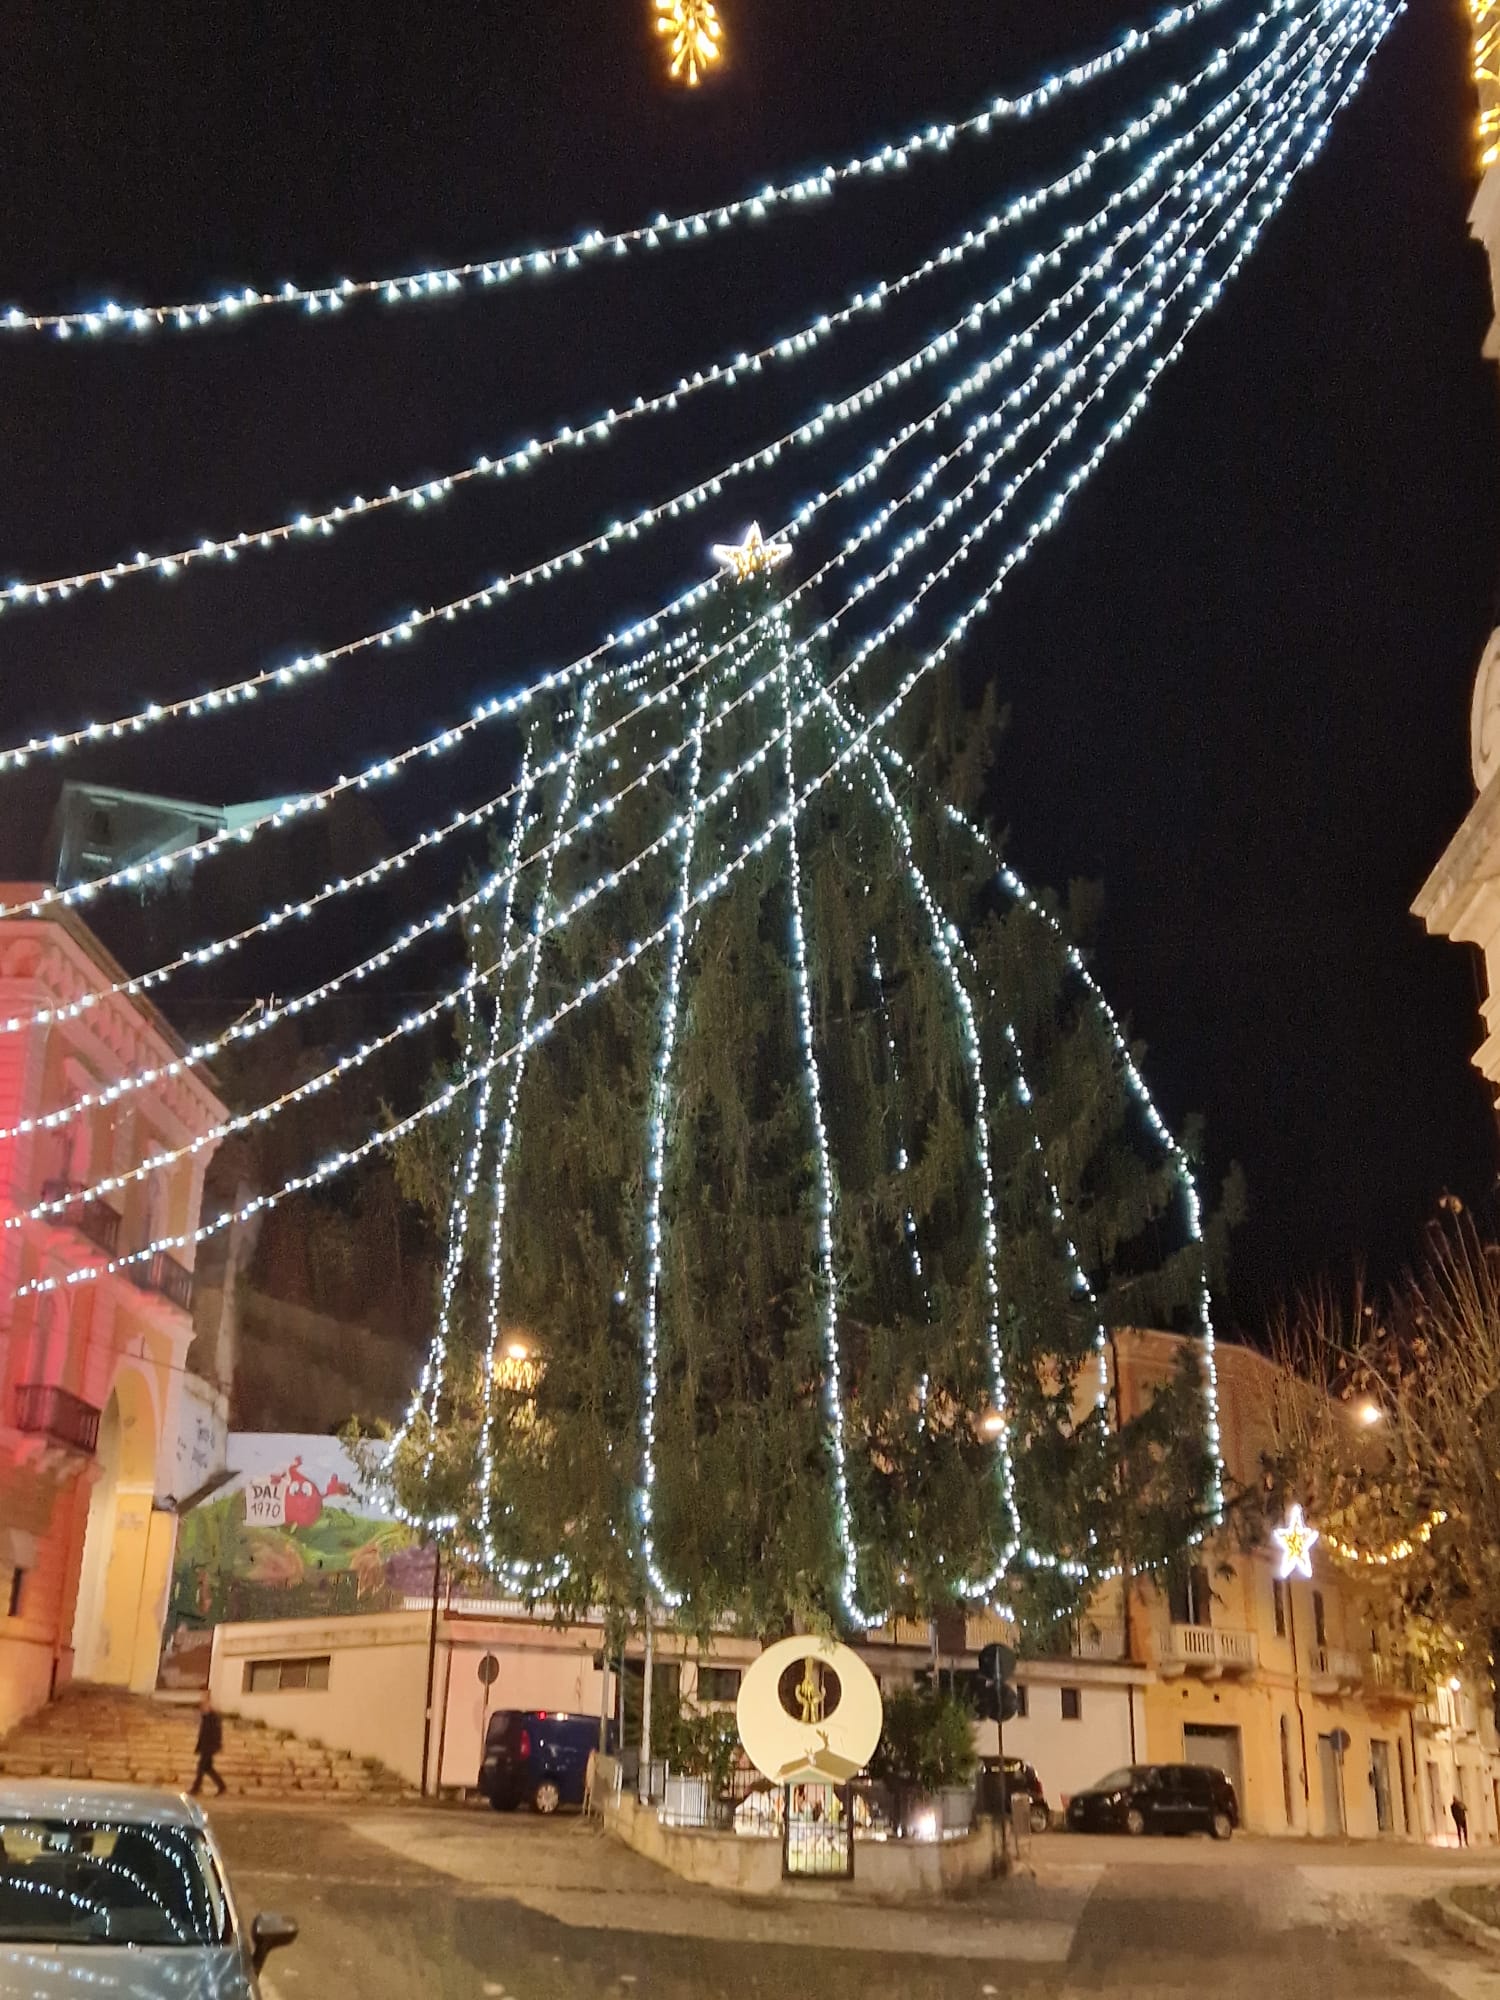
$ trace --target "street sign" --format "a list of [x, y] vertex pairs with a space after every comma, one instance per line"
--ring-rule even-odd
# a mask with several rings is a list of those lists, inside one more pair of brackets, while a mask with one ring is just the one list
[[1008, 1682], [1014, 1674], [1018, 1658], [1012, 1649], [997, 1643], [992, 1643], [981, 1649], [978, 1655], [979, 1670], [990, 1681], [998, 1684]]
[[1347, 1731], [1341, 1728], [1331, 1732], [1330, 1739], [1338, 1755], [1342, 1757], [1351, 1746], [1352, 1739]]
[[493, 1686], [499, 1677], [500, 1665], [497, 1657], [491, 1653], [485, 1653], [479, 1661], [477, 1667], [477, 1676], [480, 1683], [487, 1689]]

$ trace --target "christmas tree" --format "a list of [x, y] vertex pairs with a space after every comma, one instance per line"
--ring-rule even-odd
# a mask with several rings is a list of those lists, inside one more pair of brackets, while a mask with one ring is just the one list
[[[996, 729], [991, 711], [963, 722], [940, 693], [902, 715], [918, 757], [867, 731], [853, 692], [899, 681], [899, 657], [832, 659], [778, 601], [765, 550], [751, 551], [672, 647], [586, 688], [527, 744], [524, 796], [475, 926], [463, 1065], [485, 1080], [402, 1156], [406, 1186], [448, 1231], [438, 1343], [391, 1464], [402, 1504], [524, 1594], [626, 1612], [648, 1599], [701, 1629], [725, 1617], [757, 1632], [828, 1623], [843, 1629], [998, 1598], [1041, 1625], [1080, 1606], [1107, 1573], [1169, 1559], [1216, 1511], [1210, 1366], [1194, 1351], [1147, 1412], [1122, 1425], [1110, 1401], [1109, 1328], [1197, 1324], [1206, 1245], [1178, 1225], [1182, 1156], [1160, 1146], [1142, 1109], [1138, 1075], [1063, 923], [1026, 895], [952, 801], [977, 785]], [[634, 946], [665, 908], [672, 925], [654, 954]], [[620, 803], [593, 814], [625, 768], [642, 774]]]

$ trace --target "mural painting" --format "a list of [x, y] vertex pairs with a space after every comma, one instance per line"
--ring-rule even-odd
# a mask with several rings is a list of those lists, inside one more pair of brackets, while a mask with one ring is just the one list
[[413, 1530], [391, 1517], [370, 1490], [368, 1477], [336, 1437], [273, 1433], [231, 1433], [227, 1444], [228, 1480], [180, 1520], [159, 1684], [172, 1689], [206, 1686], [214, 1629], [217, 1624], [398, 1609], [407, 1597], [431, 1593], [432, 1557]]

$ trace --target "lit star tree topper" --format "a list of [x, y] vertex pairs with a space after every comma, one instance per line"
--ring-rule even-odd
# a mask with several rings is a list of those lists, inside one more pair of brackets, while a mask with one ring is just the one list
[[672, 79], [683, 81], [690, 88], [697, 87], [704, 72], [716, 65], [723, 56], [723, 30], [713, 0], [655, 0], [657, 33], [669, 39], [669, 73]]
[[741, 543], [716, 545], [713, 550], [714, 559], [738, 580], [743, 581], [776, 567], [789, 558], [792, 552], [789, 543], [778, 539], [766, 542], [758, 523], [752, 523]]
[[1305, 1522], [1301, 1504], [1292, 1504], [1285, 1525], [1272, 1530], [1272, 1538], [1278, 1544], [1280, 1552], [1280, 1579], [1285, 1580], [1297, 1573], [1310, 1579], [1312, 1575], [1311, 1553], [1321, 1534]]

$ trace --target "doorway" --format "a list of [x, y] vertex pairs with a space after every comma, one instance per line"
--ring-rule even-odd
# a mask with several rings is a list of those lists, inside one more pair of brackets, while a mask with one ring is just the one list
[[1243, 1820], [1246, 1816], [1241, 1731], [1236, 1727], [1185, 1724], [1184, 1729], [1184, 1758], [1187, 1763], [1216, 1769], [1224, 1773], [1233, 1784]]
[[1294, 1800], [1291, 1732], [1290, 1721], [1287, 1715], [1282, 1714], [1279, 1721], [1279, 1741], [1285, 1818], [1288, 1829], [1294, 1826]]
[[1389, 1834], [1395, 1831], [1391, 1772], [1390, 1744], [1384, 1740], [1371, 1739], [1371, 1771], [1378, 1833]]
[[1343, 1785], [1343, 1759], [1333, 1733], [1319, 1735], [1318, 1741], [1319, 1764], [1323, 1799], [1323, 1834], [1328, 1837], [1341, 1837], [1347, 1832]]

